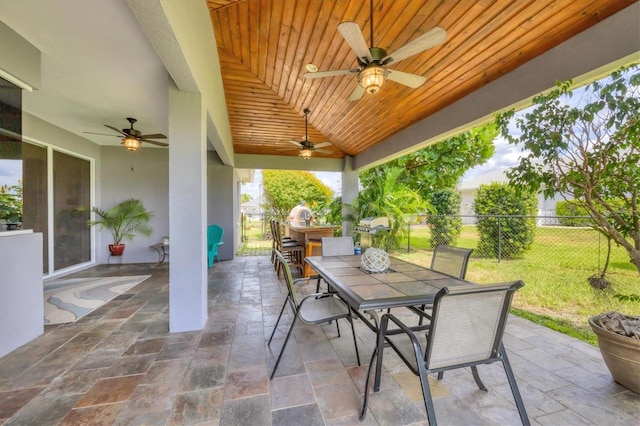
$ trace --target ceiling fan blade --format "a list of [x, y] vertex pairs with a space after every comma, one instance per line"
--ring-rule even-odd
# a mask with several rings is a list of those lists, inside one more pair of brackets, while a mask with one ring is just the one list
[[308, 72], [302, 75], [305, 78], [320, 78], [336, 76], [349, 74], [351, 73], [355, 73], [359, 71], [358, 69], [344, 69], [342, 70], [333, 70], [313, 72]]
[[141, 135], [140, 138], [162, 139], [167, 139], [167, 136], [166, 136], [162, 134], [144, 134], [146, 135]]
[[105, 127], [109, 128], [115, 131], [124, 136], [129, 136], [121, 130], [115, 127], [109, 125], [105, 125]]
[[276, 151], [287, 151], [298, 150], [300, 149], [299, 145], [298, 148], [291, 147], [281, 148], [276, 148]]
[[338, 25], [337, 29], [354, 52], [362, 61], [368, 63], [372, 61], [372, 58], [368, 47], [361, 30], [357, 23], [353, 22], [344, 22]]
[[351, 93], [349, 97], [348, 98], [349, 101], [356, 101], [360, 99], [361, 99], [365, 92], [365, 89], [359, 84], [358, 84]]
[[323, 143], [314, 144], [315, 149], [316, 148], [320, 148], [333, 145], [329, 142], [321, 142]]
[[141, 138], [140, 141], [158, 146], [165, 147], [166, 147], [169, 145], [166, 143]]
[[419, 75], [411, 74], [395, 70], [388, 69], [387, 77], [388, 79], [404, 85], [414, 89], [420, 86], [426, 82], [427, 78]]
[[101, 135], [115, 137], [121, 137], [120, 135], [106, 134], [102, 133], [88, 132], [83, 132], [84, 134]]
[[442, 27], [435, 27], [434, 28], [408, 43], [394, 52], [386, 56], [382, 61], [383, 64], [388, 64], [393, 62], [397, 62], [424, 51], [432, 47], [443, 43], [446, 41], [447, 33]]
[[322, 149], [317, 149], [313, 151], [324, 154], [330, 154], [334, 153], [330, 150]]
[[299, 148], [300, 148], [300, 142], [292, 140], [288, 141], [288, 142], [294, 145]]

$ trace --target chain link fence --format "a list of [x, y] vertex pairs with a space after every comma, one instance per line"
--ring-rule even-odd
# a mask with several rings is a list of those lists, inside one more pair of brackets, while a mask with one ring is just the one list
[[[402, 239], [402, 248], [408, 251], [417, 250], [430, 250], [439, 244], [451, 245], [474, 249], [473, 258], [494, 259], [498, 262], [514, 259], [521, 259], [532, 256], [544, 256], [552, 263], [580, 264], [596, 270], [602, 268], [606, 260], [608, 240], [593, 227], [593, 219], [587, 216], [507, 216], [499, 215], [491, 216], [469, 215], [435, 215], [412, 217]], [[628, 257], [623, 248], [613, 246], [612, 251], [612, 264], [623, 262], [628, 263]]]
[[[443, 244], [474, 249], [472, 258], [480, 259], [487, 262], [524, 261], [540, 267], [578, 269], [595, 273], [603, 268], [607, 259], [608, 245], [607, 239], [593, 227], [593, 219], [587, 216], [508, 216], [500, 215], [490, 216], [468, 215], [433, 215], [411, 217], [399, 240], [399, 250], [406, 252], [430, 251], [439, 244]], [[242, 248], [238, 255], [263, 255], [271, 250], [271, 236], [268, 224], [271, 215], [255, 214], [243, 214], [241, 220]], [[626, 274], [630, 273], [628, 256], [625, 250], [613, 244], [608, 267], [610, 271], [620, 270]]]

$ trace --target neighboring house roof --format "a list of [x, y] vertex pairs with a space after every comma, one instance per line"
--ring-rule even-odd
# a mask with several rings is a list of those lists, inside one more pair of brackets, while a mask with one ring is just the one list
[[457, 188], [460, 192], [464, 191], [479, 189], [480, 185], [487, 184], [494, 182], [507, 182], [508, 178], [506, 177], [505, 173], [508, 169], [498, 169], [479, 175], [472, 179], [466, 180], [459, 183]]
[[257, 214], [264, 212], [259, 204], [259, 200], [253, 199], [241, 204], [241, 211], [246, 213]]

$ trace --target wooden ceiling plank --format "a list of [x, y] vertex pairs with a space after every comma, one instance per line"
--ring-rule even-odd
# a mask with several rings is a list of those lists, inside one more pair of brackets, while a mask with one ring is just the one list
[[[285, 61], [286, 66], [282, 69], [280, 89], [278, 93], [285, 103], [289, 104], [291, 93], [293, 86], [291, 78], [295, 79], [300, 72], [300, 55], [305, 51], [310, 39], [313, 24], [315, 23], [320, 4], [316, 2], [309, 1], [305, 2], [296, 2], [296, 9], [295, 18], [292, 23], [292, 30], [286, 52]], [[302, 49], [302, 53], [298, 52]]]
[[285, 3], [282, 20], [278, 37], [278, 41], [277, 48], [275, 52], [274, 76], [271, 86], [274, 93], [278, 93], [281, 82], [281, 76], [286, 64], [285, 63], [286, 54], [292, 29], [292, 23], [294, 18], [295, 6], [296, 1], [290, 0], [286, 0]]
[[259, 7], [260, 12], [259, 16], [258, 33], [258, 46], [257, 53], [258, 57], [256, 74], [258, 78], [264, 82], [266, 81], [266, 73], [270, 32], [269, 27], [271, 20], [272, 9], [271, 0], [260, 0]]
[[247, 65], [252, 73], [257, 76], [259, 75], [258, 64], [259, 60], [260, 48], [259, 44], [260, 42], [260, 15], [266, 14], [262, 9], [260, 0], [251, 0], [253, 8], [257, 9], [257, 13], [248, 13], [248, 27], [252, 30], [247, 33], [248, 51], [249, 58]]
[[271, 14], [270, 29], [268, 39], [268, 47], [265, 53], [267, 56], [264, 82], [266, 86], [272, 88], [273, 83], [276, 58], [279, 43], [280, 29], [284, 11], [284, 1], [271, 1]]
[[229, 21], [228, 23], [230, 30], [231, 37], [230, 42], [231, 42], [230, 51], [234, 57], [238, 58], [243, 63], [242, 50], [243, 50], [242, 39], [240, 35], [241, 27], [241, 17], [242, 15], [241, 8], [246, 8], [246, 3], [242, 3], [235, 4], [231, 7], [227, 8], [229, 15]]
[[294, 79], [289, 81], [293, 88], [288, 103], [297, 111], [302, 111], [306, 105], [303, 100], [306, 96], [312, 81], [304, 78], [303, 79], [302, 74], [308, 71], [302, 67], [310, 63], [314, 64], [314, 57], [319, 50], [323, 34], [329, 31], [328, 24], [332, 16], [335, 12], [335, 7], [342, 2], [329, 2], [318, 0], [314, 0], [319, 2], [320, 9], [315, 17], [315, 21], [304, 25], [312, 28], [309, 40], [304, 51], [298, 51], [301, 67], [297, 74], [291, 74]]

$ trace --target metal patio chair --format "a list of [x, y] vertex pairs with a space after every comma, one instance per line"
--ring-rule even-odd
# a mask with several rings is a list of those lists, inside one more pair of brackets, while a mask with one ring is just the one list
[[[354, 255], [354, 242], [352, 237], [348, 236], [342, 236], [340, 237], [322, 237], [322, 256], [333, 256]], [[320, 291], [321, 276], [317, 276], [317, 281], [316, 292]]]
[[[473, 249], [460, 248], [446, 245], [437, 245], [434, 250], [430, 265], [430, 269], [447, 274], [456, 278], [465, 279], [469, 259]], [[430, 306], [423, 305], [420, 309], [424, 312], [426, 309], [430, 309]], [[419, 325], [423, 324], [424, 317], [421, 315]]]
[[449, 246], [445, 245], [438, 245], [434, 250], [431, 262], [430, 269], [450, 275], [457, 278], [464, 279], [466, 274], [469, 259], [473, 249], [469, 249]]
[[[276, 250], [281, 253], [289, 265], [296, 268], [303, 274], [303, 262], [305, 247], [294, 240], [283, 241], [280, 222], [274, 221], [272, 225], [272, 231], [275, 242]], [[274, 261], [274, 266], [278, 279], [282, 270], [281, 263], [280, 264], [272, 253], [272, 257]]]
[[[516, 290], [524, 285], [521, 280], [507, 283], [488, 285], [475, 285], [446, 288], [441, 289], [436, 295], [429, 326], [426, 333], [419, 332], [420, 337], [393, 314], [386, 314], [382, 316], [376, 347], [373, 353], [367, 374], [361, 420], [366, 416], [369, 395], [368, 390], [371, 370], [375, 359], [376, 367], [374, 391], [379, 392], [384, 349], [388, 347], [392, 348], [413, 373], [419, 376], [429, 423], [433, 426], [437, 423], [427, 375], [431, 373], [441, 373], [448, 370], [470, 367], [475, 382], [481, 390], [487, 391], [478, 374], [477, 365], [502, 362], [523, 425], [530, 425], [502, 340], [512, 298]], [[387, 329], [390, 321], [394, 323], [398, 328]]]
[[294, 314], [292, 322], [269, 379], [273, 379], [292, 333], [295, 325], [298, 319], [305, 324], [319, 324], [335, 320], [338, 333], [338, 337], [340, 337], [339, 325], [337, 320], [343, 318], [347, 319], [351, 326], [354, 343], [358, 365], [361, 365], [351, 311], [348, 305], [335, 294], [331, 293], [317, 293], [311, 294], [305, 297], [298, 303], [298, 301], [291, 272], [287, 261], [279, 251], [275, 250], [276, 258], [284, 272], [284, 277], [288, 293], [267, 345], [270, 345], [281, 318], [288, 304], [291, 308]]

